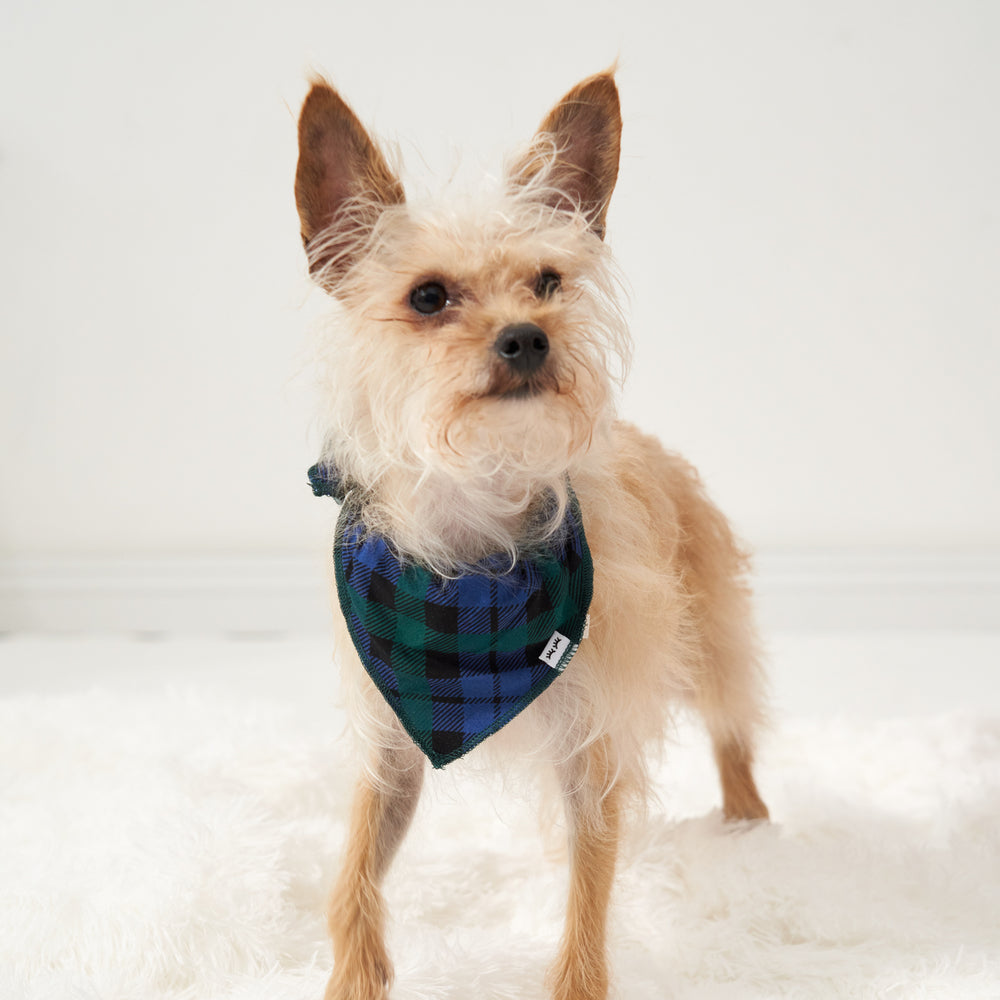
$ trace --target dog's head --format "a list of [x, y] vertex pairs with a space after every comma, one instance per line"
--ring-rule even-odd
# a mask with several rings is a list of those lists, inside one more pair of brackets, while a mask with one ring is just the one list
[[340, 96], [325, 81], [314, 82], [299, 120], [299, 157], [295, 191], [311, 276], [340, 303], [341, 310], [325, 341], [323, 368], [327, 457], [348, 477], [372, 492], [405, 468], [419, 484], [437, 476], [461, 484], [486, 481], [497, 494], [524, 496], [560, 482], [612, 418], [611, 388], [626, 366], [629, 346], [616, 295], [618, 283], [603, 238], [608, 204], [617, 178], [621, 125], [617, 89], [610, 72], [589, 78], [570, 91], [548, 114], [530, 146], [510, 163], [501, 186], [491, 198], [430, 208], [409, 206], [396, 173]]

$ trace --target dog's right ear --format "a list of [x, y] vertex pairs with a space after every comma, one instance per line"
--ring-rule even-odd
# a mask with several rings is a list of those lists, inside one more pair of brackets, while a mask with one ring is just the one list
[[295, 181], [295, 197], [311, 275], [332, 292], [361, 252], [378, 216], [384, 208], [404, 202], [403, 188], [384, 157], [351, 110], [334, 89], [324, 81], [316, 80], [301, 109], [298, 127], [299, 156]]

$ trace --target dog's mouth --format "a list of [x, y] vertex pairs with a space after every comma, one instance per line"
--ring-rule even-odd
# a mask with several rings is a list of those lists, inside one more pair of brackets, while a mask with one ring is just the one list
[[482, 394], [482, 398], [491, 398], [515, 401], [529, 400], [550, 393], [559, 393], [559, 380], [553, 372], [539, 371], [527, 377], [517, 377], [506, 371], [498, 371], [493, 374], [486, 389]]
[[533, 382], [528, 382], [508, 391], [499, 393], [499, 398], [510, 400], [519, 400], [528, 399], [540, 395], [547, 390], [542, 387], [537, 385]]

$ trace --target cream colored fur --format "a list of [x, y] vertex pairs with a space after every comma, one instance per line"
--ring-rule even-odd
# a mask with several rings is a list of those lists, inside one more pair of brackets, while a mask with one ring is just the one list
[[[590, 632], [563, 677], [476, 753], [537, 761], [558, 777], [570, 821], [573, 874], [564, 943], [551, 978], [554, 1000], [603, 1000], [607, 992], [604, 931], [622, 809], [645, 798], [647, 752], [661, 739], [675, 707], [686, 703], [701, 711], [714, 742], [727, 818], [766, 818], [751, 772], [755, 733], [762, 720], [761, 677], [745, 575], [747, 558], [688, 463], [616, 417], [615, 390], [629, 363], [630, 341], [618, 302], [619, 279], [602, 236], [606, 209], [617, 174], [620, 121], [614, 80], [603, 73], [577, 86], [549, 115], [529, 152], [518, 159], [501, 189], [487, 203], [420, 209], [409, 205], [380, 152], [332, 88], [317, 82], [302, 111], [297, 195], [312, 274], [340, 303], [319, 353], [325, 455], [362, 499], [366, 527], [390, 536], [401, 553], [446, 577], [497, 551], [514, 560], [546, 538], [563, 520], [570, 482], [579, 499], [595, 570]], [[381, 1000], [392, 972], [382, 938], [384, 916], [379, 883], [405, 829], [419, 790], [420, 756], [344, 640], [340, 651], [369, 765], [359, 791], [349, 851], [330, 915], [337, 960], [328, 1000]], [[502, 330], [528, 322], [546, 334], [549, 349], [541, 368], [529, 375], [514, 369], [494, 349]], [[415, 310], [410, 293], [430, 281], [448, 290], [448, 305], [431, 316]], [[556, 273], [561, 283], [552, 295], [539, 292], [539, 275]]]

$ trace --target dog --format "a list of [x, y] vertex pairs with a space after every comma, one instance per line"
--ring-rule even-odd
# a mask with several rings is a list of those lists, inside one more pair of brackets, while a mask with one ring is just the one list
[[726, 821], [755, 821], [769, 817], [752, 775], [755, 741], [765, 715], [760, 660], [746, 575], [749, 559], [689, 464], [616, 416], [615, 392], [629, 364], [630, 340], [620, 304], [620, 280], [604, 238], [608, 206], [619, 172], [621, 113], [613, 70], [592, 76], [571, 89], [546, 116], [533, 140], [511, 158], [495, 191], [442, 205], [410, 203], [388, 158], [330, 83], [316, 77], [301, 109], [295, 195], [311, 277], [339, 303], [319, 358], [324, 454], [309, 473], [315, 492], [342, 502], [334, 553], [343, 665], [367, 757], [355, 798], [345, 854], [328, 913], [335, 960], [325, 1000], [386, 1000], [393, 973], [384, 939], [385, 903], [379, 886], [413, 816], [429, 760], [440, 767], [472, 750], [483, 757], [530, 760], [549, 776], [565, 808], [571, 873], [564, 936], [547, 981], [553, 1000], [605, 1000], [609, 982], [605, 929], [621, 828], [649, 793], [646, 760], [679, 705], [699, 711], [712, 739]]

